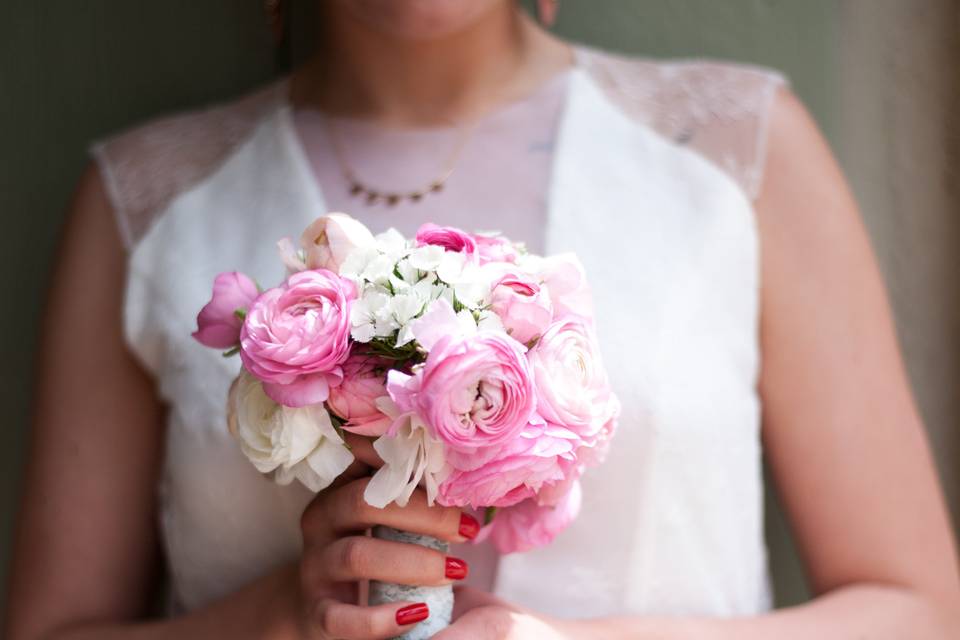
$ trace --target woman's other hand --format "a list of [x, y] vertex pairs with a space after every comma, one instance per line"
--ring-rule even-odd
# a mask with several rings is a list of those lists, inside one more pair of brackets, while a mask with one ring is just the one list
[[577, 633], [580, 622], [555, 619], [528, 611], [510, 604], [490, 594], [468, 587], [457, 587], [456, 592], [454, 621], [452, 625], [435, 636], [433, 640], [524, 640], [536, 638], [538, 640], [572, 640], [576, 638], [596, 637], [585, 631]]

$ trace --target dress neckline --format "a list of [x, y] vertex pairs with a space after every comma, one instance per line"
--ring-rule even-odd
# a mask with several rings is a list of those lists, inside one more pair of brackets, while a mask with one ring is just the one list
[[[294, 107], [290, 99], [289, 75], [281, 81], [279, 107], [276, 114], [283, 152], [294, 174], [294, 180], [305, 192], [311, 205], [309, 215], [314, 216], [328, 211], [327, 199], [311, 164], [307, 150], [297, 131], [294, 116]], [[546, 222], [548, 226], [553, 214], [556, 186], [556, 179], [558, 163], [565, 150], [564, 142], [571, 110], [571, 105], [585, 80], [584, 76], [585, 72], [580, 60], [579, 47], [573, 47], [574, 63], [562, 73], [565, 84], [562, 90], [560, 112], [556, 128], [555, 145], [545, 186], [546, 198]], [[558, 80], [558, 76], [553, 76], [548, 83]], [[516, 100], [505, 106], [516, 106]], [[544, 89], [545, 85], [541, 85], [537, 91]]]

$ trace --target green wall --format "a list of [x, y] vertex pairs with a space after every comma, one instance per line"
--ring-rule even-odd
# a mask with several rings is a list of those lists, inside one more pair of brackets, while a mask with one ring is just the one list
[[[85, 147], [90, 140], [149, 116], [231, 95], [271, 77], [277, 62], [263, 17], [261, 0], [166, 0], [162, 2], [116, 0], [5, 0], [0, 8], [0, 166], [0, 289], [9, 309], [0, 320], [0, 404], [7, 412], [7, 424], [0, 432], [0, 551], [6, 557], [24, 449], [33, 351], [48, 263], [55, 249], [56, 232], [73, 185], [85, 163]], [[784, 71], [832, 140], [838, 130], [837, 77], [839, 1], [822, 0], [562, 0], [556, 30], [565, 36], [606, 48], [655, 56], [713, 56], [773, 66]], [[771, 517], [772, 547], [781, 603], [803, 598], [802, 584], [779, 518]], [[300, 18], [292, 39], [294, 57], [302, 56], [312, 33], [306, 22], [312, 0], [298, 0], [293, 13]]]

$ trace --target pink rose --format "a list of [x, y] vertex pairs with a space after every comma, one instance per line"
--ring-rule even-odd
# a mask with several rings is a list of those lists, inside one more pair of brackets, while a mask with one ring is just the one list
[[468, 469], [458, 468], [456, 458], [448, 456], [448, 461], [454, 466], [452, 473], [439, 487], [438, 502], [446, 506], [471, 506], [478, 509], [490, 506], [507, 507], [534, 496], [545, 485], [564, 481], [566, 470], [573, 468], [561, 462], [573, 462], [573, 450], [578, 445], [575, 435], [566, 430], [539, 424], [529, 424], [522, 433], [500, 447], [491, 447], [481, 452], [484, 462], [478, 466], [471, 460]]
[[197, 317], [198, 329], [191, 335], [199, 342], [208, 347], [220, 349], [228, 349], [237, 345], [240, 340], [241, 329], [243, 322], [243, 314], [259, 294], [256, 285], [250, 278], [239, 272], [226, 272], [220, 274], [215, 278], [211, 300], [202, 308]]
[[480, 448], [498, 445], [513, 439], [529, 423], [535, 409], [535, 398], [533, 381], [523, 345], [500, 332], [481, 331], [469, 336], [445, 335], [430, 345], [427, 361], [410, 376], [394, 369], [388, 373], [387, 390], [402, 412], [414, 411], [426, 423], [432, 435], [446, 444], [448, 451], [470, 454]]
[[516, 263], [519, 256], [519, 254], [514, 245], [507, 239], [500, 235], [474, 234], [472, 237], [477, 247], [480, 263], [485, 264], [491, 262]]
[[481, 531], [478, 541], [489, 539], [501, 554], [529, 551], [547, 545], [577, 517], [581, 504], [582, 494], [579, 482], [574, 481], [565, 495], [554, 506], [540, 505], [535, 499], [527, 499], [513, 506], [498, 510], [492, 522]]
[[528, 354], [535, 375], [538, 413], [547, 421], [567, 428], [585, 440], [596, 437], [610, 420], [616, 406], [600, 356], [594, 333], [582, 318], [568, 316], [551, 324]]
[[443, 247], [447, 251], [466, 254], [472, 258], [478, 258], [478, 248], [474, 236], [454, 227], [442, 227], [429, 222], [419, 228], [416, 235], [417, 246], [432, 245]]
[[379, 436], [385, 433], [392, 420], [379, 410], [376, 403], [377, 398], [387, 396], [385, 385], [386, 371], [391, 363], [375, 357], [363, 355], [352, 355], [342, 366], [344, 379], [339, 386], [331, 388], [327, 401], [328, 409], [347, 422], [342, 426], [345, 430], [365, 436]]
[[262, 382], [267, 395], [277, 403], [292, 407], [300, 407], [322, 402], [328, 398], [330, 387], [339, 384], [343, 376], [341, 366], [350, 354], [350, 310], [357, 291], [352, 283], [330, 271], [320, 269], [299, 272], [290, 276], [285, 283], [260, 295], [248, 312], [240, 334], [241, 356], [245, 368]]
[[337, 272], [348, 254], [356, 248], [372, 246], [375, 242], [373, 235], [362, 223], [344, 213], [331, 213], [317, 219], [306, 228], [300, 237], [301, 255], [288, 237], [279, 242], [281, 256], [290, 273], [309, 269], [326, 269]]
[[510, 273], [500, 278], [492, 287], [491, 300], [491, 308], [500, 319], [504, 327], [512, 337], [524, 344], [540, 336], [550, 324], [553, 316], [552, 305], [546, 292], [532, 277]]

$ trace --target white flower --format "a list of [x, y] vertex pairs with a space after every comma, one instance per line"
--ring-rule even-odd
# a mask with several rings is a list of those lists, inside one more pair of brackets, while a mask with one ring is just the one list
[[363, 291], [360, 298], [354, 302], [351, 311], [351, 337], [358, 342], [365, 343], [377, 336], [377, 324], [379, 315], [388, 304], [390, 299], [387, 293], [370, 288]]
[[465, 255], [457, 252], [444, 252], [436, 269], [437, 274], [440, 279], [446, 283], [453, 284], [459, 281], [466, 261]]
[[279, 405], [265, 395], [260, 381], [243, 369], [232, 385], [228, 402], [228, 421], [231, 431], [240, 442], [241, 450], [261, 473], [275, 472], [275, 480], [281, 484], [288, 484], [295, 478], [311, 490], [317, 492], [327, 487], [350, 465], [354, 458], [333, 426], [328, 413], [322, 404], [296, 408]]
[[435, 245], [425, 245], [412, 250], [406, 260], [412, 268], [421, 271], [433, 271], [437, 270], [444, 258], [446, 253], [443, 247]]
[[399, 415], [399, 410], [390, 398], [385, 396], [377, 400], [377, 406], [382, 412], [398, 421], [390, 431], [393, 435], [383, 435], [374, 442], [373, 447], [384, 461], [384, 465], [373, 475], [363, 495], [367, 503], [378, 508], [383, 508], [393, 501], [402, 507], [406, 505], [414, 490], [422, 482], [426, 491], [428, 504], [433, 505], [439, 486], [452, 470], [445, 462], [442, 442], [430, 437], [422, 421], [414, 414]]
[[391, 299], [390, 304], [393, 320], [398, 324], [399, 331], [395, 346], [400, 347], [413, 340], [413, 335], [410, 329], [410, 322], [421, 314], [429, 300], [420, 296], [416, 290], [412, 290], [409, 294], [396, 295]]
[[376, 245], [381, 252], [398, 258], [408, 248], [408, 242], [406, 238], [394, 228], [391, 228], [375, 236]]
[[362, 280], [362, 275], [372, 261], [382, 255], [376, 247], [359, 247], [348, 253], [341, 265], [339, 271], [341, 276], [350, 278], [358, 283]]
[[501, 319], [495, 312], [488, 310], [484, 310], [479, 313], [479, 317], [476, 322], [479, 330], [486, 331], [494, 331], [506, 333], [506, 329], [505, 329]]

